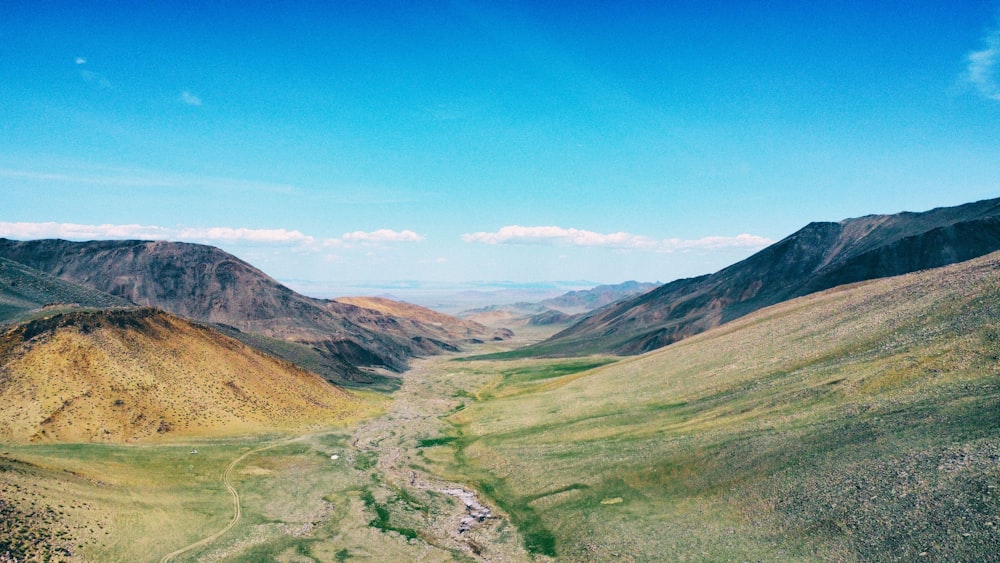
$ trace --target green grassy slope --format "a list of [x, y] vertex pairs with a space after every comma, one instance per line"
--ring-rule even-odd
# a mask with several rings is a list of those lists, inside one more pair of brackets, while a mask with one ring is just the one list
[[[501, 393], [485, 392], [452, 417], [456, 440], [436, 442], [437, 471], [472, 482], [512, 516], [531, 551], [570, 560], [914, 560], [989, 560], [1000, 550], [1000, 252], [959, 265], [845, 287], [780, 304], [656, 352], [581, 373], [510, 380]], [[456, 368], [471, 371], [496, 370], [498, 382], [511, 367], [500, 362], [466, 362]], [[521, 360], [519, 366], [542, 374], [551, 360]], [[452, 459], [439, 453], [450, 448]]]
[[334, 430], [299, 437], [261, 436], [138, 446], [105, 444], [27, 444], [0, 445], [0, 560], [5, 552], [19, 561], [109, 561], [160, 562], [165, 555], [196, 542], [223, 528], [233, 517], [233, 502], [220, 480], [230, 462], [251, 451], [231, 470], [231, 483], [240, 493], [242, 515], [237, 524], [220, 538], [179, 555], [171, 561], [237, 561], [444, 560], [425, 557], [426, 545], [412, 545], [400, 536], [382, 534], [367, 524], [371, 517], [361, 496], [374, 483], [367, 472], [358, 471], [349, 457], [333, 460], [330, 454], [347, 454], [349, 434]]

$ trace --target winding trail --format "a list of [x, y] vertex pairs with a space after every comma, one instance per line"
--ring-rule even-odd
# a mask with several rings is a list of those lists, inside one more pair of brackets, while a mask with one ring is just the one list
[[[414, 360], [411, 369], [404, 374], [402, 387], [394, 393], [388, 412], [359, 424], [354, 429], [346, 453], [347, 461], [354, 463], [357, 455], [373, 456], [375, 464], [372, 468], [353, 469], [360, 474], [372, 472], [378, 479], [363, 474], [361, 482], [390, 491], [409, 490], [431, 508], [423, 513], [423, 521], [404, 524], [419, 527], [421, 540], [444, 553], [459, 552], [473, 561], [487, 562], [529, 561], [533, 558], [525, 551], [516, 529], [507, 515], [489, 503], [467, 484], [450, 481], [420, 469], [419, 441], [428, 437], [439, 436], [448, 428], [442, 418], [460, 406], [461, 399], [454, 393], [458, 387], [477, 387], [471, 374], [465, 373], [453, 379], [454, 372], [448, 362], [451, 356]], [[240, 495], [230, 480], [234, 470], [251, 455], [279, 446], [307, 439], [322, 432], [271, 441], [243, 453], [228, 464], [222, 476], [222, 482], [232, 498], [233, 516], [223, 528], [204, 538], [163, 556], [160, 563], [176, 561], [217, 541], [240, 522], [242, 515]]]
[[161, 558], [160, 563], [166, 563], [190, 551], [210, 544], [232, 529], [242, 518], [242, 511], [239, 494], [231, 482], [231, 474], [238, 464], [251, 455], [282, 445], [306, 439], [309, 435], [303, 435], [287, 439], [278, 440], [247, 451], [242, 454], [229, 463], [222, 476], [222, 481], [232, 498], [234, 513], [233, 517], [226, 526], [209, 536], [172, 552]]

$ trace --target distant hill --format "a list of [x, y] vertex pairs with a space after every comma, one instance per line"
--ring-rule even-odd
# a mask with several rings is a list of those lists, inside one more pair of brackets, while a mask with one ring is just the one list
[[571, 314], [590, 311], [624, 299], [645, 293], [658, 287], [663, 284], [657, 283], [646, 283], [634, 281], [627, 281], [620, 284], [608, 285], [601, 285], [587, 290], [571, 291], [559, 297], [543, 300], [539, 303], [546, 307]]
[[66, 307], [94, 307], [99, 308], [125, 306], [131, 305], [127, 300], [75, 284], [67, 282], [24, 265], [4, 258], [0, 258], [0, 324], [15, 321], [41, 308], [61, 306]]
[[7, 328], [0, 336], [0, 441], [119, 442], [144, 441], [186, 436], [216, 436], [333, 424], [353, 418], [371, 408], [355, 396], [335, 387], [310, 372], [250, 348], [212, 329], [152, 308], [135, 308], [58, 314]]
[[[381, 367], [396, 371], [404, 369], [409, 358], [455, 349], [457, 342], [440, 338], [440, 331], [379, 311], [340, 302], [310, 298], [294, 292], [249, 264], [215, 247], [195, 244], [159, 241], [107, 241], [73, 242], [61, 240], [16, 241], [0, 238], [0, 255], [56, 277], [125, 299], [142, 306], [152, 306], [195, 320], [225, 325], [228, 334], [293, 361], [307, 358], [312, 368], [336, 382], [364, 382], [368, 376], [357, 366]], [[291, 348], [279, 342], [293, 343]]]
[[674, 281], [646, 294], [597, 310], [548, 340], [524, 350], [523, 354], [566, 355], [598, 353], [637, 354], [664, 346], [773, 304], [844, 284], [902, 274], [964, 261], [1000, 249], [1000, 198], [947, 208], [940, 208], [925, 212], [869, 216], [837, 222], [811, 223], [799, 231], [744, 260], [714, 274]]
[[531, 317], [552, 312], [554, 311], [538, 303], [524, 302], [518, 302], [502, 305], [490, 305], [467, 310], [458, 313], [459, 317], [467, 320], [494, 327], [515, 327], [529, 325]]
[[508, 339], [513, 335], [509, 330], [491, 329], [477, 322], [462, 319], [413, 304], [379, 297], [338, 297], [333, 301], [383, 313], [413, 324], [409, 332], [417, 333], [421, 331], [430, 334], [436, 334], [442, 341], [461, 342], [480, 342], [484, 339]]
[[563, 325], [568, 324], [577, 318], [577, 316], [568, 314], [558, 310], [549, 310], [530, 316], [527, 320], [527, 324], [533, 326]]
[[460, 317], [490, 326], [505, 326], [509, 327], [530, 326], [567, 325], [577, 320], [582, 314], [620, 300], [646, 292], [660, 286], [660, 283], [645, 283], [633, 281], [629, 281], [619, 284], [597, 286], [591, 289], [570, 291], [559, 296], [536, 302], [519, 302], [502, 305], [492, 305], [459, 312]]

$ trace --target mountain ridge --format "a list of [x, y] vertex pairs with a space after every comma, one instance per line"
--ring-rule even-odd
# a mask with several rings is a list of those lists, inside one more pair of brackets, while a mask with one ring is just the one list
[[567, 291], [561, 295], [536, 302], [518, 302], [501, 305], [492, 305], [464, 310], [458, 313], [461, 318], [472, 320], [490, 326], [533, 326], [568, 325], [588, 312], [659, 287], [660, 283], [639, 282], [632, 280], [616, 284], [598, 285], [588, 289]]
[[17, 262], [0, 257], [0, 325], [17, 321], [40, 309], [61, 306], [68, 308], [83, 307], [95, 307], [99, 308], [127, 306], [131, 303], [124, 299], [65, 281]]
[[607, 284], [599, 285], [589, 289], [570, 291], [558, 297], [546, 299], [539, 302], [543, 306], [569, 314], [573, 314], [593, 310], [632, 296], [644, 293], [659, 287], [660, 283], [639, 282], [634, 280], [630, 280], [617, 284]]
[[[440, 331], [400, 317], [346, 303], [307, 297], [293, 291], [250, 264], [215, 247], [190, 243], [139, 240], [74, 242], [56, 239], [21, 241], [0, 239], [0, 255], [50, 275], [122, 298], [141, 306], [150, 306], [199, 321], [226, 325], [232, 335], [252, 344], [249, 333], [301, 345], [301, 350], [283, 356], [293, 360], [303, 355], [318, 355], [312, 365], [336, 382], [364, 382], [368, 376], [358, 367], [379, 367], [394, 371], [406, 369], [410, 358], [456, 350], [459, 343], [440, 338]], [[285, 348], [272, 347], [269, 351], [281, 353]], [[489, 330], [482, 326], [484, 337]]]
[[643, 295], [596, 310], [540, 344], [524, 349], [521, 353], [559, 356], [592, 353], [638, 354], [662, 347], [762, 308], [793, 298], [853, 282], [892, 276], [963, 261], [1000, 249], [1000, 198], [918, 213], [906, 212], [893, 215], [870, 215], [838, 222], [814, 222], [746, 259], [712, 274], [673, 281]]

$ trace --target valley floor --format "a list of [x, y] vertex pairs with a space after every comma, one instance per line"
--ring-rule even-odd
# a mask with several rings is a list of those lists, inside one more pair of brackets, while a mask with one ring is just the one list
[[149, 445], [72, 444], [0, 444], [0, 507], [6, 519], [0, 530], [0, 554], [9, 553], [15, 560], [154, 561], [345, 561], [349, 560], [492, 561], [521, 561], [530, 559], [516, 530], [496, 509], [482, 504], [476, 492], [463, 483], [447, 481], [419, 468], [423, 443], [450, 427], [442, 418], [462, 405], [462, 396], [483, 385], [488, 377], [454, 379], [448, 369], [452, 357], [418, 360], [406, 374], [385, 415], [352, 426], [307, 434], [188, 441]]
[[[755, 560], [778, 561], [1000, 561], [1000, 254], [953, 267], [841, 288], [776, 306], [645, 356], [495, 360], [453, 356], [415, 361], [384, 415], [350, 426], [308, 434], [127, 446], [100, 444], [0, 445], [0, 550], [26, 557], [97, 561], [654, 561]], [[485, 345], [479, 352], [498, 352], [503, 345]]]

